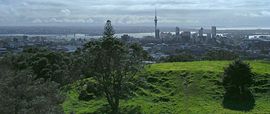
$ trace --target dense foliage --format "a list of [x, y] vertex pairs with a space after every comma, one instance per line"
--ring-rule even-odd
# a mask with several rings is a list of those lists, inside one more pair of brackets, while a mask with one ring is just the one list
[[250, 87], [251, 87], [254, 82], [253, 74], [249, 65], [249, 64], [246, 63], [240, 60], [236, 60], [232, 63], [224, 70], [223, 85], [225, 89], [225, 93], [223, 101], [223, 106], [226, 108], [228, 108], [236, 110], [252, 110], [255, 104], [255, 100], [249, 88]]
[[48, 114], [50, 113], [55, 114], [59, 114], [63, 113], [63, 110], [60, 104], [64, 103], [64, 97], [61, 93], [59, 88], [59, 84], [56, 83], [51, 81], [46, 80], [42, 78], [37, 78], [37, 74], [36, 76], [31, 69], [18, 70], [14, 70], [6, 63], [2, 61], [1, 60], [0, 79], [0, 112], [4, 114]]
[[196, 58], [192, 55], [183, 53], [183, 54], [174, 55], [166, 57], [161, 58], [160, 61], [167, 62], [181, 62], [194, 61], [195, 59]]
[[26, 49], [22, 53], [12, 54], [8, 54], [0, 59], [0, 101], [0, 112], [5, 113], [18, 114], [25, 113], [29, 114], [46, 113], [63, 113], [61, 105], [64, 101], [65, 97], [61, 93], [60, 89], [64, 86], [73, 82], [81, 78], [81, 73], [82, 75], [81, 68], [81, 59], [77, 53], [71, 54], [50, 51], [44, 48], [31, 47]]
[[42, 78], [46, 80], [48, 80], [56, 82], [62, 85], [65, 85], [72, 82], [72, 81], [80, 79], [81, 72], [82, 68], [77, 66], [81, 66], [81, 58], [79, 57], [75, 54], [69, 54], [60, 52], [56, 52], [50, 51], [44, 48], [38, 48], [32, 47], [34, 48], [29, 48], [24, 50], [22, 53], [16, 54], [10, 54], [5, 56], [2, 60], [11, 65], [12, 70], [21, 70], [30, 69], [35, 74], [37, 79]]
[[236, 60], [231, 64], [224, 70], [223, 84], [224, 86], [226, 91], [235, 90], [240, 94], [251, 86], [254, 81], [253, 80], [253, 75], [250, 67], [249, 64], [247, 64], [240, 60]]
[[112, 110], [112, 113], [116, 114], [119, 113], [118, 106], [119, 108], [119, 101], [124, 92], [124, 89], [133, 77], [142, 67], [142, 61], [144, 57], [144, 53], [143, 48], [136, 44], [132, 44], [128, 45], [122, 42], [118, 39], [113, 36], [114, 34], [113, 28], [110, 21], [107, 21], [107, 23], [105, 26], [104, 36], [101, 40], [90, 42], [86, 44], [83, 50], [84, 56], [86, 59], [88, 75], [93, 77], [98, 82], [100, 89], [104, 94]]
[[240, 58], [238, 57], [240, 56], [235, 53], [230, 51], [224, 50], [213, 50], [208, 52], [203, 56], [203, 60], [234, 60], [238, 58]]
[[195, 54], [191, 52], [189, 51], [191, 50], [175, 50], [174, 54], [175, 53], [178, 53], [175, 55], [170, 55], [170, 53], [167, 53], [171, 56], [163, 57], [158, 61], [163, 62], [186, 62], [191, 61], [208, 60], [214, 61], [217, 60], [234, 60], [240, 57], [239, 56], [239, 55], [234, 52], [233, 52], [226, 50], [211, 50], [202, 54], [201, 53]]

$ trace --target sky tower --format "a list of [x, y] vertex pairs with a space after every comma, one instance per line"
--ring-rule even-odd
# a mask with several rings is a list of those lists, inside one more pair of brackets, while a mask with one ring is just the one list
[[155, 8], [155, 20], [154, 18], [155, 26], [155, 38], [158, 39], [159, 39], [159, 34], [160, 32], [158, 28], [157, 27], [158, 20], [157, 17], [157, 12]]
[[155, 30], [157, 30], [157, 23], [158, 21], [157, 16], [157, 12], [155, 8], [155, 20], [154, 18], [155, 24]]

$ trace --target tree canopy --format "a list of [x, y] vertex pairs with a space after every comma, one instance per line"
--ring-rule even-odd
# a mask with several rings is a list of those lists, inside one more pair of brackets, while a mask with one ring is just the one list
[[253, 82], [253, 75], [250, 67], [249, 64], [246, 63], [240, 60], [236, 60], [228, 66], [224, 71], [223, 84], [226, 90], [236, 89], [240, 92], [241, 92], [249, 87], [250, 87]]
[[119, 100], [123, 94], [123, 89], [125, 86], [142, 67], [142, 61], [145, 57], [143, 49], [138, 44], [134, 44], [128, 45], [122, 42], [118, 39], [114, 37], [114, 31], [111, 25], [111, 21], [108, 20], [104, 28], [104, 35], [102, 39], [97, 41], [92, 41], [88, 43], [84, 46], [84, 55], [86, 59], [89, 76], [93, 76], [95, 80], [97, 80], [98, 84], [100, 85], [101, 89], [106, 97], [108, 102], [110, 105], [113, 113], [117, 113], [120, 111], [118, 110], [119, 104]]

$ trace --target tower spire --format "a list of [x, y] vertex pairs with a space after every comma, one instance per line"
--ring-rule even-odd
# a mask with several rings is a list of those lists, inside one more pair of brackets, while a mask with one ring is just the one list
[[157, 15], [157, 11], [155, 7], [155, 20], [154, 18], [155, 26], [155, 38], [158, 39], [159, 39], [159, 29], [157, 27], [158, 22]]
[[157, 18], [157, 12], [155, 7], [155, 18]]
[[155, 24], [155, 30], [157, 30], [157, 21], [158, 23], [157, 15], [157, 11], [155, 7], [155, 20], [154, 18]]

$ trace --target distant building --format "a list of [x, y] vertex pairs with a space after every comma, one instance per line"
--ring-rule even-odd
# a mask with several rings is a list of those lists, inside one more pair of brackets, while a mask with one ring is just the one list
[[177, 26], [175, 31], [176, 33], [176, 37], [179, 37], [180, 35], [180, 28], [178, 27]]
[[6, 47], [7, 45], [7, 44], [5, 41], [1, 41], [0, 39], [0, 48]]
[[191, 32], [189, 31], [185, 31], [181, 33], [182, 38], [185, 43], [188, 43], [190, 40], [191, 36]]
[[163, 41], [172, 41], [173, 39], [174, 38], [172, 33], [170, 32], [160, 32], [160, 37], [162, 40]]
[[28, 41], [28, 36], [24, 35], [23, 37], [23, 41], [26, 41], [24, 42]]
[[211, 32], [212, 34], [212, 38], [216, 38], [217, 32], [216, 33], [217, 29], [216, 31], [216, 26], [212, 26]]
[[131, 40], [131, 37], [129, 35], [125, 34], [121, 36], [121, 40], [125, 42], [127, 42]]
[[203, 37], [203, 28], [201, 26], [201, 29], [199, 31], [199, 37]]
[[207, 41], [208, 43], [211, 39], [211, 33], [207, 33]]
[[7, 48], [0, 48], [0, 55], [7, 53]]

